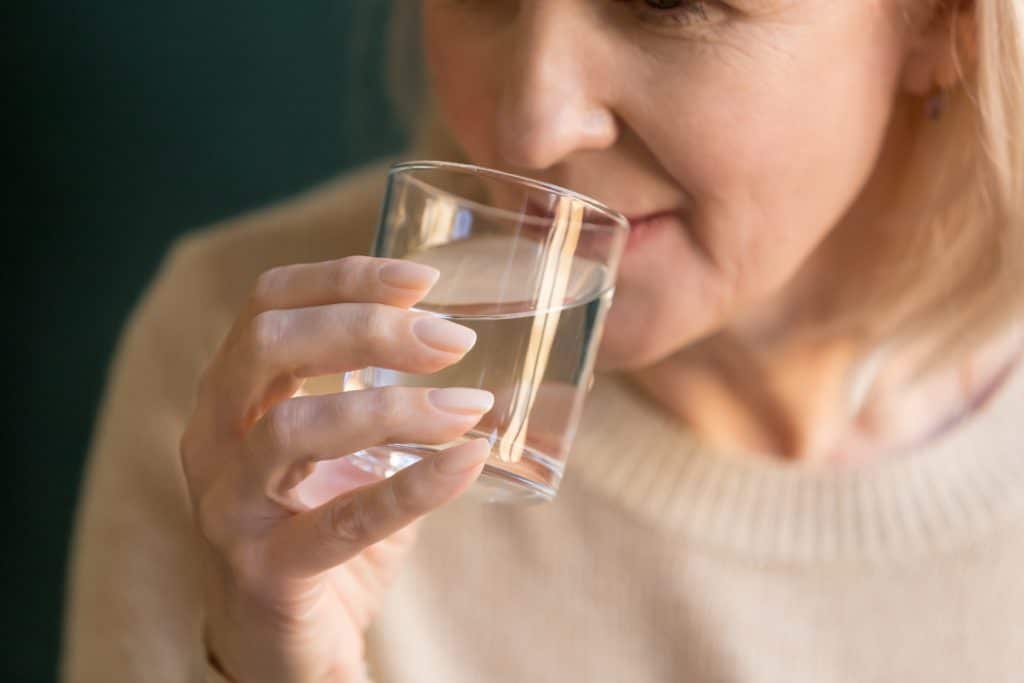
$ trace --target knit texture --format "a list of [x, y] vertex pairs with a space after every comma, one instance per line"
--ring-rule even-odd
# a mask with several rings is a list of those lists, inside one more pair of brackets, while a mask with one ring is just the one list
[[[368, 637], [368, 665], [377, 683], [460, 683], [709, 681], [714, 682], [1024, 681], [1024, 462], [1018, 429], [1024, 414], [1024, 371], [1010, 375], [982, 410], [927, 447], [898, 456], [843, 468], [789, 466], [704, 448], [675, 420], [614, 372], [598, 376], [585, 408], [561, 491], [553, 503], [526, 508], [489, 506], [464, 498], [431, 515]], [[176, 246], [124, 330], [94, 437], [75, 532], [62, 670], [65, 681], [213, 681], [201, 644], [202, 600], [195, 537], [177, 450], [199, 373], [209, 360], [260, 272], [277, 265], [321, 260], [368, 251], [383, 187], [384, 167], [378, 166], [292, 201], [191, 236]]]

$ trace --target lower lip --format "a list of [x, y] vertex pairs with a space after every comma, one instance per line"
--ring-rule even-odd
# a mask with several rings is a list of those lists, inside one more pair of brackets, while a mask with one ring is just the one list
[[661, 213], [638, 220], [629, 222], [631, 227], [626, 249], [629, 251], [634, 249], [639, 245], [650, 240], [653, 236], [670, 228], [676, 221], [676, 216], [671, 213]]

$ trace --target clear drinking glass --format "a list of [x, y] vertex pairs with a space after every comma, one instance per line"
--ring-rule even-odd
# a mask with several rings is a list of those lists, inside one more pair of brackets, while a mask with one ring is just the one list
[[606, 312], [612, 300], [616, 270], [628, 236], [628, 222], [622, 215], [589, 198], [559, 187], [482, 167], [426, 160], [392, 166], [372, 255], [409, 260], [434, 266], [441, 272], [437, 284], [413, 309], [450, 319], [475, 330], [478, 342], [460, 362], [433, 374], [418, 375], [371, 367], [344, 375], [344, 390], [395, 385], [480, 387], [495, 394], [495, 406], [472, 431], [458, 441], [440, 445], [397, 443], [369, 448], [347, 456], [354, 465], [384, 478], [431, 453], [469, 438], [486, 437], [492, 452], [471, 494], [491, 502], [524, 502], [550, 500], [556, 494], [592, 375], [592, 368]]

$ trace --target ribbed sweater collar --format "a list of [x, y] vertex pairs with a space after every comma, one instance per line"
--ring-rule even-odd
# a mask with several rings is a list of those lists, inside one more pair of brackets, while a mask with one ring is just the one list
[[684, 536], [691, 542], [754, 561], [787, 563], [890, 562], [953, 549], [973, 541], [1007, 521], [1024, 516], [1024, 451], [1020, 437], [1024, 413], [1024, 372], [1019, 366], [981, 409], [939, 439], [909, 452], [856, 465], [797, 466], [754, 456], [714, 451], [700, 444], [678, 420], [664, 411], [617, 373], [599, 374], [588, 399], [566, 475], [603, 494], [609, 504], [621, 505], [651, 524]]

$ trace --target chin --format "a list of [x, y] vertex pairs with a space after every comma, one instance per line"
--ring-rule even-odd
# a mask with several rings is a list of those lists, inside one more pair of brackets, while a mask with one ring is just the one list
[[693, 315], [683, 316], [675, 314], [680, 303], [658, 300], [657, 292], [649, 293], [639, 288], [621, 288], [606, 318], [602, 338], [595, 363], [597, 371], [635, 370], [656, 364], [717, 330], [717, 320], [708, 310], [696, 311]]
[[683, 344], [675, 343], [665, 339], [650, 321], [643, 321], [641, 315], [616, 315], [618, 311], [613, 307], [609, 313], [595, 363], [596, 371], [635, 370], [655, 363], [679, 349]]
[[606, 350], [603, 346], [599, 350], [597, 358], [595, 362], [595, 372], [602, 373], [607, 372], [636, 370], [650, 365], [655, 361], [648, 361], [642, 358], [636, 357], [634, 353], [626, 354]]

